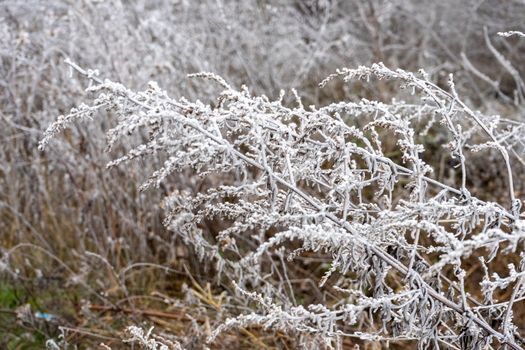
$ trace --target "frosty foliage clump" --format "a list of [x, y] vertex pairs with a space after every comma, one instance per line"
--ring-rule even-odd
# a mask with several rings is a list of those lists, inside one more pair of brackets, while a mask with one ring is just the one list
[[[217, 280], [234, 285], [228, 319], [207, 337], [211, 344], [227, 330], [256, 326], [296, 336], [305, 348], [341, 348], [346, 338], [382, 341], [416, 341], [421, 347], [479, 349], [502, 344], [515, 350], [524, 346], [513, 322], [513, 304], [524, 299], [525, 256], [519, 266], [509, 265], [507, 276], [496, 275], [490, 263], [495, 255], [521, 252], [525, 238], [525, 220], [520, 199], [516, 196], [510, 153], [522, 135], [521, 126], [471, 109], [458, 94], [451, 74], [446, 90], [433, 83], [423, 69], [417, 74], [379, 64], [339, 70], [320, 83], [320, 88], [339, 78], [349, 85], [358, 79], [371, 84], [380, 79], [398, 88], [400, 98], [384, 101], [361, 98], [355, 101], [341, 101], [321, 106], [304, 106], [297, 91], [281, 92], [277, 100], [251, 93], [247, 87], [235, 88], [213, 73], [191, 74], [192, 79], [205, 79], [222, 89], [213, 103], [171, 98], [156, 82], [150, 82], [146, 91], [136, 92], [120, 84], [100, 78], [69, 61], [69, 65], [92, 82], [87, 90], [96, 97], [90, 105], [82, 104], [49, 126], [40, 144], [41, 150], [73, 121], [116, 116], [116, 125], [108, 131], [108, 151], [131, 134], [147, 135], [146, 140], [110, 162], [107, 167], [125, 167], [128, 162], [154, 157], [164, 162], [141, 186], [142, 191], [168, 183], [171, 189], [163, 204], [166, 211], [165, 226], [217, 272]], [[483, 200], [470, 193], [468, 163], [471, 152], [497, 153], [504, 163], [507, 201], [499, 202]], [[306, 303], [297, 297], [300, 291], [286, 271], [307, 258], [326, 262], [311, 291], [331, 288], [323, 303]], [[429, 163], [424, 137], [431, 132], [442, 134], [445, 141], [440, 148], [458, 174], [447, 183], [436, 179], [435, 170]], [[464, 262], [478, 258], [485, 270], [477, 291], [467, 289], [466, 279], [471, 278]], [[165, 348], [138, 328], [130, 328], [131, 337], [150, 349]], [[169, 179], [173, 173], [183, 173], [200, 186], [178, 186]], [[496, 300], [494, 292], [513, 286], [512, 295], [505, 301]], [[385, 153], [385, 144], [394, 145], [397, 152]]]
[[151, 350], [181, 350], [183, 349], [178, 342], [172, 342], [159, 336], [153, 335], [153, 326], [145, 333], [143, 329], [139, 327], [134, 326], [130, 326], [127, 330], [130, 336], [130, 337], [124, 340], [124, 342], [133, 343], [137, 343], [141, 345], [144, 349]]

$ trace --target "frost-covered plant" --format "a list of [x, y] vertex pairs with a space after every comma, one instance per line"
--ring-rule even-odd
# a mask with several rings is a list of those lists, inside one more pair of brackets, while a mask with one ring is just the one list
[[[134, 90], [154, 79], [174, 97], [184, 96], [189, 100], [209, 101], [217, 92], [217, 85], [194, 80], [187, 85], [185, 73], [204, 70], [218, 73], [233, 86], [249, 85], [252, 94], [266, 93], [273, 101], [279, 94], [279, 88], [300, 90], [303, 104], [324, 105], [358, 95], [385, 102], [398, 92], [391, 84], [344, 83], [338, 78], [321, 90], [316, 84], [338, 67], [384, 61], [386, 65], [412, 70], [423, 67], [438, 86], [446, 86], [448, 73], [453, 71], [456, 88], [462, 100], [488, 114], [501, 114], [493, 136], [523, 165], [523, 126], [509, 119], [523, 108], [522, 63], [524, 41], [514, 32], [523, 31], [523, 1], [433, 0], [245, 0], [151, 0], [9, 1], [0, 2], [0, 139], [0, 232], [0, 278], [46, 299], [46, 291], [66, 285], [69, 303], [42, 303], [43, 311], [68, 316], [72, 306], [80, 313], [76, 318], [63, 317], [68, 327], [90, 327], [86, 320], [114, 335], [112, 324], [98, 322], [98, 311], [89, 310], [90, 302], [110, 308], [116, 323], [127, 321], [130, 314], [115, 310], [114, 305], [129, 309], [159, 307], [149, 293], [179, 293], [181, 283], [189, 283], [187, 298], [180, 302], [191, 306], [190, 314], [200, 320], [209, 316], [212, 329], [224, 318], [258, 307], [261, 314], [267, 309], [229, 288], [232, 273], [225, 270], [213, 292], [227, 291], [232, 298], [214, 315], [203, 302], [196, 312], [189, 276], [197, 276], [197, 284], [213, 278], [213, 273], [179, 242], [182, 236], [173, 236], [163, 228], [158, 202], [176, 188], [184, 196], [208, 191], [220, 182], [236, 184], [237, 180], [212, 174], [201, 179], [188, 169], [163, 182], [159, 191], [136, 191], [137, 183], [160, 167], [165, 158], [161, 153], [107, 172], [102, 169], [110, 156], [103, 153], [103, 134], [108, 125], [107, 118], [96, 118], [94, 122], [70, 129], [42, 154], [35, 148], [44, 128], [81, 98], [87, 81], [69, 78], [62, 59], [69, 56], [83, 67], [98, 68], [102, 74]], [[285, 262], [287, 250], [297, 248], [298, 242], [269, 245], [270, 254], [257, 250], [251, 238], [235, 241], [244, 257], [249, 249], [268, 273], [264, 282], [273, 303], [294, 300], [293, 306], [334, 305], [342, 293], [331, 288], [340, 271], [336, 269], [320, 288], [316, 284], [331, 267], [330, 251], [297, 253], [292, 262]], [[496, 150], [485, 150], [470, 158], [471, 144], [464, 149], [467, 189], [477, 198], [507, 204], [508, 188], [505, 162]], [[459, 167], [439, 148], [448, 136], [436, 125], [417, 141], [424, 145], [423, 159], [435, 169], [429, 178], [459, 189]], [[215, 248], [217, 235], [232, 223], [217, 216], [200, 224], [202, 249]], [[383, 153], [397, 163], [401, 160], [390, 134], [381, 134]], [[116, 154], [147, 139], [147, 133], [137, 132], [112, 150]], [[502, 267], [493, 269], [504, 279], [508, 262], [520, 265], [517, 255], [497, 255], [495, 261]], [[524, 187], [519, 166], [514, 162], [514, 187], [518, 198]], [[210, 336], [205, 326], [187, 338], [193, 345]], [[511, 30], [511, 38], [488, 38], [488, 33]], [[374, 328], [373, 318], [362, 316], [360, 327]], [[217, 337], [215, 346], [222, 347], [232, 332]], [[465, 279], [471, 291], [478, 282], [479, 276]], [[477, 132], [469, 143], [482, 143], [483, 134]], [[391, 196], [395, 204], [400, 196], [403, 182]], [[495, 298], [507, 296], [500, 288], [492, 288]], [[56, 335], [56, 329], [46, 327], [41, 330], [49, 336]], [[355, 119], [349, 122], [360, 130], [366, 125]], [[267, 237], [272, 238], [281, 228], [270, 227]], [[519, 305], [515, 307], [517, 324], [522, 325]], [[73, 296], [85, 299], [81, 310]], [[370, 186], [364, 189], [363, 198], [370, 199]], [[283, 105], [290, 107], [290, 95], [284, 96]], [[0, 345], [11, 341], [5, 338], [0, 330]], [[225, 241], [239, 233], [224, 233]], [[64, 340], [76, 342], [72, 332]], [[240, 288], [253, 291], [251, 286], [240, 284]], [[255, 225], [247, 222], [244, 227], [248, 230]], [[177, 199], [166, 208], [182, 203]], [[83, 345], [91, 340], [79, 338]]]
[[[132, 160], [153, 157], [164, 159], [164, 165], [143, 182], [142, 191], [168, 182], [172, 174], [184, 171], [203, 183], [199, 192], [192, 192], [193, 187], [178, 186], [165, 198], [166, 226], [196, 252], [202, 261], [213, 262], [219, 280], [233, 281], [237, 297], [229, 307], [231, 314], [241, 313], [217, 328], [208, 341], [213, 342], [226, 328], [260, 326], [298, 336], [302, 346], [341, 347], [346, 337], [390, 341], [416, 340], [421, 346], [460, 348], [481, 348], [499, 343], [517, 350], [523, 345], [513, 321], [513, 304], [525, 298], [522, 282], [523, 266], [510, 265], [507, 278], [494, 274], [490, 262], [496, 255], [521, 251], [525, 237], [525, 223], [520, 200], [515, 194], [509, 140], [521, 135], [517, 126], [472, 110], [459, 97], [450, 75], [447, 91], [432, 83], [424, 71], [415, 74], [401, 70], [392, 70], [381, 64], [338, 71], [319, 84], [323, 87], [339, 77], [349, 84], [354, 80], [390, 80], [410, 93], [403, 96], [411, 102], [396, 100], [387, 103], [365, 99], [336, 102], [322, 107], [304, 106], [296, 90], [292, 90], [293, 103], [287, 102], [284, 90], [276, 100], [254, 95], [245, 86], [237, 90], [220, 77], [210, 73], [192, 74], [193, 78], [209, 79], [223, 88], [214, 104], [172, 98], [153, 81], [145, 92], [135, 92], [116, 82], [101, 80], [68, 60], [68, 64], [94, 83], [87, 90], [97, 96], [91, 105], [81, 105], [49, 126], [41, 142], [41, 149], [72, 121], [99, 118], [101, 114], [117, 115], [117, 125], [108, 131], [108, 148], [137, 131], [148, 132], [148, 140], [107, 164], [110, 168], [123, 165]], [[505, 164], [508, 202], [484, 201], [469, 193], [467, 165], [470, 151], [498, 152]], [[317, 281], [321, 288], [333, 288], [322, 303], [301, 304], [287, 270], [307, 256], [329, 262]], [[431, 130], [445, 134], [443, 150], [460, 173], [449, 184], [435, 179], [432, 167], [425, 160], [424, 137]], [[478, 258], [485, 271], [478, 290], [467, 290], [465, 262]], [[514, 286], [513, 294], [506, 300], [495, 299], [494, 291]], [[386, 155], [384, 143], [395, 143], [398, 152]], [[249, 306], [251, 313], [239, 312]]]
[[161, 337], [153, 334], [152, 335], [153, 327], [152, 327], [145, 333], [143, 329], [135, 326], [130, 326], [127, 330], [130, 336], [130, 337], [124, 340], [124, 342], [131, 343], [137, 343], [141, 345], [143, 349], [152, 350], [181, 350], [183, 349], [178, 342], [172, 342]]

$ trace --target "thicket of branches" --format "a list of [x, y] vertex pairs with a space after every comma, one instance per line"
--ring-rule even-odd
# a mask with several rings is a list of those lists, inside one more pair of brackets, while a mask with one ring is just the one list
[[[0, 27], [6, 39], [2, 41], [2, 160], [0, 208], [2, 217], [1, 268], [8, 284], [25, 288], [30, 304], [16, 309], [16, 319], [25, 329], [45, 333], [50, 349], [82, 344], [84, 335], [113, 348], [121, 347], [119, 331], [130, 325], [125, 340], [151, 349], [234, 346], [332, 348], [391, 346], [463, 349], [505, 347], [519, 350], [525, 346], [522, 331], [525, 220], [522, 204], [525, 132], [522, 117], [525, 87], [519, 65], [523, 44], [519, 14], [520, 2], [463, 4], [456, 12], [434, 2], [327, 1], [253, 2], [82, 2], [74, 5], [58, 1], [49, 3], [0, 3], [5, 12]], [[41, 289], [52, 291], [65, 282], [67, 289], [60, 306], [39, 295]], [[160, 337], [145, 330], [153, 323], [159, 326]], [[82, 104], [86, 90], [93, 99]], [[27, 6], [47, 11], [45, 17]]]

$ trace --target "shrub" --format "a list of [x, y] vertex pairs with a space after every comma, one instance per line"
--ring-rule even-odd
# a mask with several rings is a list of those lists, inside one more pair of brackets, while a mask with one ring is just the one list
[[[102, 115], [116, 115], [118, 124], [108, 131], [108, 149], [135, 132], [147, 133], [149, 139], [109, 163], [107, 167], [123, 166], [133, 160], [152, 157], [166, 160], [141, 186], [141, 190], [157, 187], [178, 172], [196, 180], [175, 188], [165, 199], [166, 227], [197, 253], [200, 260], [213, 263], [217, 276], [215, 283], [233, 284], [227, 309], [232, 316], [215, 329], [207, 341], [212, 342], [224, 331], [233, 328], [258, 326], [292, 335], [306, 348], [342, 346], [344, 337], [388, 341], [414, 341], [425, 347], [480, 348], [497, 343], [519, 350], [521, 339], [513, 322], [512, 304], [525, 297], [522, 281], [525, 259], [517, 267], [510, 263], [507, 275], [500, 277], [491, 262], [495, 255], [520, 252], [525, 234], [525, 222], [521, 213], [521, 202], [515, 195], [511, 159], [507, 152], [522, 127], [473, 111], [459, 98], [450, 75], [447, 91], [432, 83], [424, 71], [414, 74], [399, 69], [394, 71], [381, 64], [338, 71], [320, 83], [321, 88], [335, 79], [352, 80], [388, 80], [404, 89], [407, 102], [398, 99], [387, 103], [365, 99], [335, 102], [322, 107], [304, 106], [296, 91], [292, 91], [295, 103], [286, 102], [284, 91], [276, 101], [262, 95], [252, 95], [246, 86], [237, 91], [222, 78], [210, 73], [194, 74], [190, 77], [211, 80], [223, 89], [213, 104], [172, 98], [152, 81], [145, 92], [135, 92], [118, 83], [101, 79], [68, 61], [69, 65], [94, 83], [87, 90], [97, 96], [91, 105], [82, 104], [52, 124], [45, 133], [40, 148], [73, 121], [98, 118]], [[497, 152], [505, 163], [508, 203], [481, 200], [468, 191], [468, 152]], [[329, 291], [316, 302], [308, 301], [287, 272], [292, 266], [312, 257], [329, 262], [322, 265], [323, 275], [316, 273], [320, 287]], [[429, 130], [446, 135], [442, 150], [459, 173], [450, 185], [433, 179], [434, 168], [425, 161], [425, 148], [422, 143]], [[485, 273], [476, 290], [468, 290], [470, 274], [465, 265], [478, 258]], [[495, 299], [495, 292], [516, 285], [506, 300]], [[386, 155], [384, 143], [395, 143], [398, 152]]]

